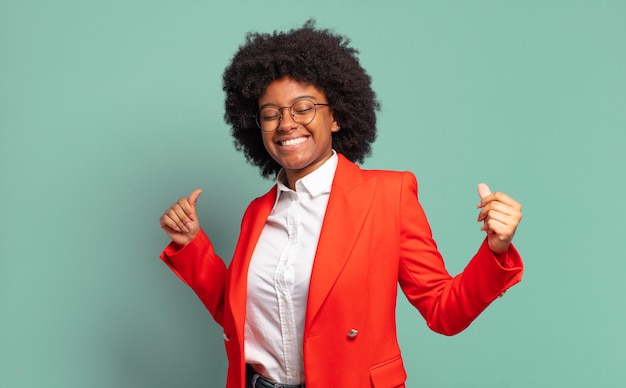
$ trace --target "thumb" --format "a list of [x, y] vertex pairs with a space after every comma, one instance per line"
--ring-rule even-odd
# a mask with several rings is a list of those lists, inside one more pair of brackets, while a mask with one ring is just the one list
[[481, 184], [478, 184], [478, 193], [481, 199], [485, 198], [487, 195], [491, 194], [491, 191], [487, 184], [483, 183], [479, 183]]
[[202, 190], [200, 189], [196, 189], [196, 190], [192, 192], [188, 198], [188, 200], [190, 204], [194, 209], [195, 211], [196, 203], [197, 201], [202, 192]]

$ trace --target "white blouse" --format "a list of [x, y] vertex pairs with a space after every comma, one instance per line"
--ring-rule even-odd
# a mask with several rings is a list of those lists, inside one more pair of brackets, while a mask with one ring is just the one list
[[278, 173], [277, 186], [277, 199], [264, 227], [254, 251], [248, 272], [248, 283], [244, 340], [245, 358], [247, 363], [252, 365], [256, 372], [271, 380], [287, 384], [300, 384], [305, 382], [303, 359], [303, 335], [308, 294], [311, 272], [325, 213], [338, 160], [337, 154], [333, 150], [333, 156], [315, 171], [295, 182], [296, 192], [290, 189], [283, 183], [284, 171]]

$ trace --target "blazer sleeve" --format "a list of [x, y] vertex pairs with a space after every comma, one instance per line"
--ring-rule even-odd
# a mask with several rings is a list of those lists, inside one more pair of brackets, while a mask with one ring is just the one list
[[417, 182], [413, 173], [403, 173], [399, 212], [400, 248], [399, 283], [408, 300], [419, 310], [432, 330], [445, 335], [454, 335], [465, 329], [491, 302], [520, 280], [523, 270], [523, 266], [520, 255], [512, 245], [506, 255], [503, 266], [484, 241], [462, 273], [453, 278], [446, 270], [443, 259], [432, 237], [431, 230], [417, 196]]
[[167, 266], [186, 284], [193, 289], [218, 324], [223, 325], [223, 312], [225, 288], [226, 266], [222, 259], [214, 251], [214, 247], [202, 229], [193, 241], [182, 247], [172, 242], [165, 248], [160, 257]]

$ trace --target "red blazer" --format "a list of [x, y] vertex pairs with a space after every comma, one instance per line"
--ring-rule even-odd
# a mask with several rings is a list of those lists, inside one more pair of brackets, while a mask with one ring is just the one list
[[[450, 276], [431, 236], [431, 230], [417, 197], [417, 183], [413, 173], [363, 170], [340, 155], [312, 270], [307, 307], [303, 348], [307, 387], [404, 387], [406, 376], [396, 335], [396, 300], [398, 282], [408, 299], [420, 312], [432, 330], [447, 335], [453, 335], [463, 330], [497, 297], [521, 279], [523, 264], [517, 251], [511, 246], [503, 267], [484, 242], [462, 273], [454, 277]], [[251, 202], [243, 217], [240, 236], [229, 268], [215, 253], [212, 244], [203, 232], [183, 249], [171, 243], [160, 257], [187, 284], [194, 290], [215, 319], [223, 328], [228, 361], [227, 388], [245, 388], [244, 328], [247, 287], [247, 271], [254, 248], [275, 201], [276, 186], [267, 193]]]

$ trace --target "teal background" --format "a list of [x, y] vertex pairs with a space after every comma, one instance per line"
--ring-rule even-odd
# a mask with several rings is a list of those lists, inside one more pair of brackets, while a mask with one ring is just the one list
[[514, 240], [527, 265], [523, 282], [494, 303], [464, 333], [448, 338], [429, 332], [420, 315], [399, 297], [398, 329], [410, 387], [616, 387], [626, 383], [625, 255], [622, 247], [625, 229], [626, 3], [621, 1], [280, 1], [36, 1], [0, 0], [0, 387], [219, 387], [224, 385], [226, 364], [221, 332], [196, 297], [157, 258], [167, 239], [158, 226], [158, 217], [174, 200], [198, 187], [205, 189], [198, 205], [202, 223], [221, 255], [229, 260], [236, 241], [240, 219], [248, 202], [271, 186], [234, 150], [223, 120], [221, 73], [248, 30], [272, 31], [297, 27], [310, 18], [351, 38], [384, 106], [379, 118], [379, 137], [365, 167], [414, 171], [420, 181], [420, 197], [450, 272], [459, 273], [483, 239], [476, 219], [476, 184], [483, 181], [523, 202], [525, 216]]

